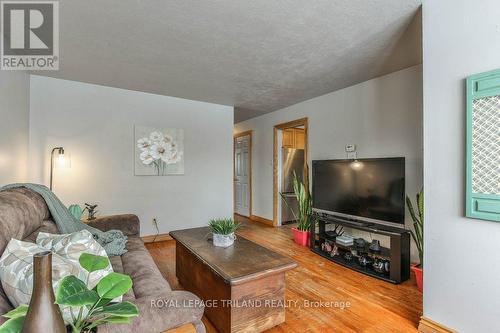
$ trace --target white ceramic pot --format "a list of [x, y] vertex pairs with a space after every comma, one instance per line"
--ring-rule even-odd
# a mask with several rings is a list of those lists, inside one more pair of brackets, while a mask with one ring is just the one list
[[232, 245], [233, 245], [234, 241], [236, 237], [235, 237], [234, 233], [232, 233], [228, 235], [217, 234], [213, 233], [213, 245], [219, 247], [228, 247]]

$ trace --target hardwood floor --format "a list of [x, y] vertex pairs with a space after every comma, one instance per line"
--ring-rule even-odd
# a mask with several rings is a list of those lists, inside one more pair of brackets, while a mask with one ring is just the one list
[[[286, 274], [286, 298], [290, 306], [286, 311], [286, 322], [266, 332], [321, 332], [350, 333], [367, 332], [371, 333], [402, 332], [416, 332], [419, 319], [422, 314], [422, 295], [417, 289], [413, 278], [399, 285], [395, 285], [375, 279], [353, 271], [331, 262], [313, 253], [307, 248], [296, 245], [292, 239], [290, 226], [275, 228], [237, 216], [236, 219], [243, 224], [238, 234], [272, 250], [291, 257], [300, 265]], [[175, 276], [175, 241], [166, 241], [146, 245], [162, 273], [174, 289], [182, 289]], [[208, 320], [204, 319], [208, 333], [217, 332]], [[323, 302], [322, 306], [318, 306], [311, 302]], [[329, 305], [337, 307], [327, 307]]]

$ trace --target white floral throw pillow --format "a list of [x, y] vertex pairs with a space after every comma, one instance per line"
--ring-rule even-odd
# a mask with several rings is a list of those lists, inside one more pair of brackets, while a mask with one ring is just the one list
[[[0, 259], [0, 278], [4, 291], [12, 305], [16, 307], [22, 304], [29, 304], [31, 297], [33, 285], [33, 255], [37, 253], [47, 251], [39, 245], [33, 243], [20, 241], [15, 239], [11, 239]], [[52, 285], [54, 290], [56, 290], [60, 282], [65, 276], [72, 275], [78, 276], [80, 268], [56, 254], [52, 254]], [[64, 319], [68, 321], [71, 317], [68, 309], [61, 308]]]
[[[5, 293], [14, 307], [24, 304], [29, 304], [33, 286], [33, 255], [48, 250], [52, 252], [52, 285], [55, 292], [61, 280], [68, 275], [73, 275], [84, 281], [88, 281], [88, 289], [94, 288], [101, 278], [112, 272], [111, 264], [105, 269], [94, 272], [90, 274], [79, 265], [79, 258], [82, 253], [88, 253], [102, 256], [106, 256], [105, 250], [93, 237], [91, 233], [85, 230], [69, 234], [58, 234], [38, 233], [37, 244], [11, 239], [0, 259], [0, 279]], [[66, 323], [71, 321], [70, 308], [61, 306], [61, 310]], [[122, 296], [112, 301], [121, 301]]]
[[87, 285], [90, 289], [94, 288], [101, 279], [113, 271], [111, 264], [105, 269], [96, 271], [89, 275], [87, 271], [82, 268], [79, 263], [79, 258], [82, 253], [87, 253], [107, 257], [106, 252], [102, 246], [95, 240], [90, 232], [86, 230], [81, 231], [69, 234], [52, 234], [41, 232], [37, 235], [36, 243], [43, 248], [53, 252], [79, 268], [79, 275], [74, 275], [83, 281], [88, 281]]

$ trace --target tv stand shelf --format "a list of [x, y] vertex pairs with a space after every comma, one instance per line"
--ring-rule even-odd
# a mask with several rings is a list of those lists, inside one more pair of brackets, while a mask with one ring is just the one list
[[[318, 222], [317, 225], [311, 227], [311, 242], [310, 246], [312, 251], [334, 262], [364, 274], [397, 284], [408, 279], [410, 275], [410, 234], [408, 230], [400, 228], [378, 224], [359, 221], [346, 220], [326, 214], [315, 214]], [[369, 249], [369, 242], [363, 247], [356, 247], [356, 245], [348, 246], [335, 243], [335, 238], [326, 233], [327, 226], [331, 224], [367, 232], [374, 234], [373, 239], [377, 239], [376, 235], [382, 235], [390, 237], [390, 248], [380, 246], [380, 251], [374, 252]], [[375, 262], [389, 263], [389, 269], [383, 272], [375, 270], [372, 264], [364, 266], [358, 260], [360, 256], [368, 257]], [[338, 254], [332, 256], [330, 252], [322, 250], [322, 244], [328, 243], [332, 246], [336, 246]], [[345, 259], [345, 253], [350, 252], [353, 256], [352, 260]]]

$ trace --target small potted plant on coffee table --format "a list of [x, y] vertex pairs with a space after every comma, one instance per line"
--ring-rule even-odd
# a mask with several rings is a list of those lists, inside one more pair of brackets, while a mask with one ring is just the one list
[[[304, 183], [299, 180], [295, 172], [294, 171], [293, 180], [294, 195], [295, 193], [298, 203], [298, 208], [296, 212], [289, 206], [283, 194], [281, 193], [282, 198], [284, 202], [291, 210], [295, 220], [297, 221], [297, 227], [292, 227], [295, 243], [302, 246], [308, 246], [310, 242], [310, 229], [312, 224], [315, 223], [312, 208], [312, 201], [309, 189], [306, 189]], [[305, 172], [307, 173], [307, 167]]]
[[410, 231], [413, 238], [417, 247], [419, 254], [419, 259], [420, 263], [417, 265], [412, 265], [411, 269], [415, 274], [418, 290], [422, 292], [423, 288], [423, 247], [424, 243], [423, 235], [424, 213], [424, 194], [422, 189], [416, 196], [417, 212], [415, 212], [413, 205], [409, 197], [406, 195], [406, 201], [409, 212], [413, 221], [413, 225], [414, 231]]
[[240, 224], [235, 223], [232, 218], [219, 218], [217, 219], [213, 219], [209, 221], [209, 228], [212, 233], [213, 237], [213, 245], [219, 247], [227, 247], [232, 246], [236, 237], [234, 232], [239, 228]]

